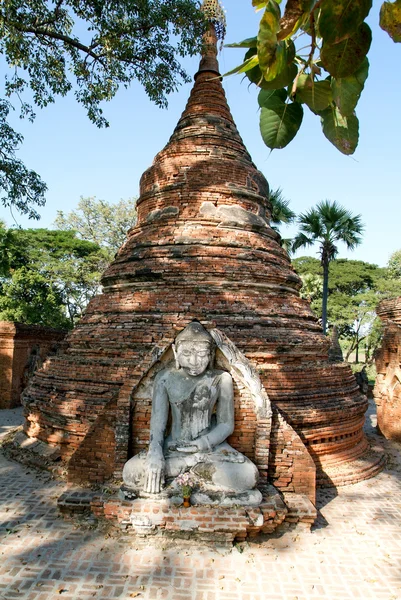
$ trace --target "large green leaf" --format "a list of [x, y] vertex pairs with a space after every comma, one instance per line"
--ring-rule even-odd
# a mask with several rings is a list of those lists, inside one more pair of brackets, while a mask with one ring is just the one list
[[357, 146], [359, 138], [359, 123], [357, 117], [353, 115], [345, 117], [341, 114], [337, 107], [330, 107], [321, 114], [321, 120], [323, 132], [327, 139], [342, 153], [348, 155], [353, 154]]
[[349, 38], [335, 44], [323, 43], [320, 58], [324, 67], [333, 77], [338, 78], [348, 77], [357, 71], [369, 50], [371, 42], [372, 36], [370, 28], [366, 23], [362, 23], [356, 32]]
[[303, 107], [298, 103], [287, 103], [283, 100], [287, 95], [285, 90], [278, 90], [269, 93], [263, 90], [259, 95], [260, 97], [263, 93], [263, 101], [260, 118], [260, 126], [261, 134], [265, 144], [271, 149], [277, 149], [284, 148], [296, 135], [302, 122], [303, 114]]
[[262, 18], [260, 24], [258, 35], [257, 45], [259, 60], [259, 65], [264, 75], [270, 66], [276, 59], [276, 50], [278, 45], [277, 38], [277, 33], [279, 29], [280, 11], [279, 7], [273, 0], [269, 0]]
[[[259, 66], [259, 63], [251, 69], [246, 72], [246, 77], [247, 76], [251, 83], [253, 83], [259, 87], [263, 84], [264, 78]], [[244, 58], [244, 62], [248, 60], [252, 57], [257, 55], [257, 48], [250, 48], [246, 53]]]
[[[260, 69], [259, 65], [254, 66], [254, 67], [246, 72], [246, 75], [250, 81], [262, 89], [273, 90], [286, 87], [292, 84], [298, 72], [298, 68], [296, 64], [292, 63], [289, 65], [285, 65], [282, 71], [272, 81], [266, 81]], [[256, 48], [250, 48], [245, 56], [245, 60], [256, 54]]]
[[309, 74], [303, 74], [298, 78], [296, 92], [296, 101], [307, 104], [310, 109], [314, 112], [320, 112], [325, 110], [332, 102], [332, 92], [329, 80], [314, 81], [312, 76]]
[[252, 56], [241, 64], [236, 67], [223, 75], [223, 77], [234, 74], [239, 73], [244, 73], [248, 71], [257, 65], [258, 65], [258, 57], [259, 56], [256, 55]]
[[343, 116], [348, 116], [352, 115], [357, 104], [369, 72], [369, 62], [367, 58], [365, 58], [362, 64], [354, 74], [347, 77], [338, 79], [332, 78], [331, 83], [331, 87], [333, 95], [333, 100]]
[[287, 53], [287, 64], [289, 64], [293, 62], [295, 58], [296, 52], [296, 48], [294, 42], [290, 39], [289, 39], [285, 41]]
[[380, 27], [388, 33], [394, 42], [401, 42], [401, 0], [397, 0], [394, 2], [384, 2], [381, 8], [380, 13]]
[[257, 38], [256, 36], [252, 38], [248, 38], [240, 42], [236, 43], [226, 44], [225, 47], [234, 48], [256, 48], [257, 44]]
[[368, 15], [372, 5], [372, 0], [324, 0], [321, 5], [318, 21], [319, 32], [325, 42], [332, 43], [337, 43], [353, 35]]
[[285, 42], [279, 42], [276, 48], [274, 59], [271, 63], [268, 69], [264, 72], [264, 76], [265, 80], [269, 82], [275, 79], [286, 69], [288, 65], [287, 56], [287, 48]]
[[274, 90], [286, 87], [291, 86], [298, 72], [298, 67], [294, 62], [289, 65], [285, 65], [283, 69], [279, 72], [277, 76], [271, 80], [266, 81], [266, 79], [262, 82], [261, 87], [265, 90]]
[[281, 102], [285, 103], [288, 97], [287, 91], [284, 89], [278, 89], [276, 90], [260, 90], [258, 97], [258, 103], [260, 107], [269, 107], [272, 100], [278, 98]]

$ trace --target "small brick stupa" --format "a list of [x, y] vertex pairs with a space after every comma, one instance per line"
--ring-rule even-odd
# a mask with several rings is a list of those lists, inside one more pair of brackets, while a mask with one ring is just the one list
[[269, 465], [254, 459], [261, 431], [252, 405], [236, 401], [236, 428], [228, 443], [257, 462], [262, 478], [269, 477], [279, 489], [306, 493], [313, 502], [315, 478], [318, 485], [345, 484], [373, 476], [381, 467], [379, 458], [370, 452], [363, 430], [367, 399], [361, 395], [350, 368], [344, 363], [333, 363], [328, 360], [329, 339], [325, 337], [307, 302], [299, 297], [301, 281], [294, 271], [277, 233], [269, 226], [270, 210], [268, 181], [256, 168], [236, 128], [226, 100], [219, 73], [215, 29], [211, 25], [191, 96], [170, 140], [141, 178], [137, 225], [129, 231], [127, 239], [103, 277], [103, 292], [90, 302], [83, 317], [68, 338], [68, 350], [46, 363], [25, 395], [26, 434], [61, 448], [62, 457], [67, 460], [69, 481], [79, 483], [101, 482], [119, 476], [126, 460], [148, 444], [151, 401], [141, 385], [155, 362], [165, 353], [179, 331], [196, 318], [208, 329], [219, 328], [256, 368], [274, 409]]

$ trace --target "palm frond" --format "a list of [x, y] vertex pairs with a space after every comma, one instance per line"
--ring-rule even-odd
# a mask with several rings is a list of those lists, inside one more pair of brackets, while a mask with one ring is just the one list
[[304, 247], [312, 245], [315, 241], [315, 239], [311, 237], [308, 237], [305, 233], [301, 232], [297, 234], [292, 243], [292, 246], [291, 251], [294, 252], [298, 249], [302, 247]]
[[297, 215], [289, 208], [290, 201], [284, 198], [281, 187], [276, 189], [270, 192], [269, 197], [270, 202], [272, 207], [271, 218], [271, 223], [275, 225], [279, 225], [283, 223], [290, 223], [294, 221]]

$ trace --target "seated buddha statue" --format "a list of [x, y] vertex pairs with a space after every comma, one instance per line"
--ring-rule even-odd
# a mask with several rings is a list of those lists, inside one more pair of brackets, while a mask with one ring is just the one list
[[[162, 370], [155, 376], [152, 405], [149, 449], [131, 458], [124, 466], [123, 479], [125, 486], [139, 495], [158, 494], [179, 475], [189, 471], [199, 483], [201, 503], [207, 503], [213, 493], [223, 493], [225, 498], [230, 497], [234, 504], [240, 495], [251, 499], [253, 504], [260, 504], [261, 493], [255, 489], [258, 479], [258, 469], [248, 458], [235, 450], [225, 441], [234, 429], [233, 381], [230, 373], [213, 368], [214, 339], [199, 322], [191, 322], [176, 338], [173, 348], [175, 365]], [[171, 430], [166, 432], [170, 414], [171, 412]]]

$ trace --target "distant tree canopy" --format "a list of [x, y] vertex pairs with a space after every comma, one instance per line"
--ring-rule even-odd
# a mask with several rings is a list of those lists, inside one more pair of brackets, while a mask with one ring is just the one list
[[9, 124], [8, 116], [13, 107], [11, 99], [15, 98], [20, 107], [21, 116], [34, 119], [33, 106], [24, 100], [24, 92], [28, 89], [35, 105], [41, 108], [55, 101], [56, 97], [74, 91], [76, 99], [86, 109], [89, 119], [98, 126], [109, 126], [103, 114], [102, 103], [112, 99], [121, 85], [126, 87], [135, 79], [143, 86], [150, 99], [158, 105], [166, 106], [166, 96], [177, 87], [180, 81], [187, 81], [188, 77], [180, 63], [179, 58], [199, 52], [205, 22], [197, 0], [122, 0], [118, 2], [91, 0], [55, 0], [51, 3], [44, 0], [4, 0], [0, 4], [0, 51], [9, 70], [5, 77], [5, 97], [0, 100], [0, 200], [6, 206], [13, 206], [31, 218], [39, 218], [36, 208], [44, 204], [46, 186], [38, 174], [24, 165], [16, 155], [23, 139]]
[[98, 200], [94, 197], [85, 198], [81, 197], [76, 209], [66, 214], [62, 211], [57, 211], [57, 216], [54, 224], [58, 229], [75, 231], [80, 238], [97, 244], [102, 247], [110, 262], [114, 255], [124, 242], [126, 238], [128, 230], [136, 224], [136, 198], [131, 198], [111, 204], [103, 200]]
[[[362, 340], [365, 345], [367, 359], [371, 359], [374, 349], [380, 342], [380, 333], [381, 329], [380, 320], [376, 318], [375, 309], [379, 301], [385, 298], [401, 295], [401, 278], [395, 279], [390, 276], [388, 268], [356, 260], [334, 259], [329, 266], [329, 288], [327, 312], [329, 326], [337, 325], [340, 336], [346, 343], [346, 357], [348, 358], [351, 353], [358, 350]], [[321, 263], [318, 259], [305, 256], [291, 260], [295, 269], [305, 283], [305, 289], [300, 290], [302, 295], [311, 301], [311, 307], [317, 316], [321, 318], [321, 300], [323, 292], [323, 271]], [[315, 286], [311, 295], [309, 278], [314, 278]], [[319, 277], [321, 282], [320, 290], [318, 285]]]
[[83, 311], [91, 298], [100, 291], [102, 274], [126, 238], [127, 230], [135, 224], [136, 218], [135, 199], [121, 200], [114, 204], [93, 198], [81, 198], [76, 210], [66, 214], [59, 211], [56, 221], [57, 230], [41, 229], [7, 229], [6, 225], [0, 221], [0, 320], [6, 320], [57, 327], [71, 328], [81, 316]]
[[[247, 49], [243, 63], [229, 73], [245, 73], [250, 82], [261, 88], [258, 99], [260, 110], [260, 129], [263, 140], [271, 150], [286, 147], [296, 135], [301, 125], [305, 106], [320, 118], [324, 136], [341, 152], [348, 155], [355, 151], [359, 138], [359, 124], [355, 111], [369, 72], [369, 63], [367, 56], [372, 40], [372, 31], [365, 21], [372, 7], [372, 0], [286, 0], [282, 14], [279, 4], [282, 0], [252, 0], [252, 6], [263, 11], [257, 35], [238, 43], [228, 46]], [[380, 13], [380, 26], [390, 35], [394, 42], [401, 42], [401, 0], [383, 2]]]
[[391, 254], [391, 255], [388, 262], [388, 268], [391, 278], [396, 279], [401, 279], [401, 249], [400, 249]]
[[100, 247], [94, 243], [79, 239], [73, 231], [56, 231], [44, 229], [6, 229], [0, 226], [0, 320], [17, 321], [30, 324], [39, 324], [52, 327], [71, 328], [79, 317], [90, 298], [99, 290], [99, 266], [105, 263], [105, 258]]

